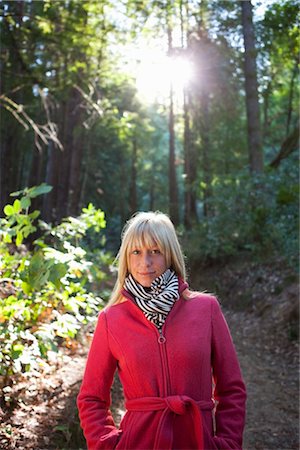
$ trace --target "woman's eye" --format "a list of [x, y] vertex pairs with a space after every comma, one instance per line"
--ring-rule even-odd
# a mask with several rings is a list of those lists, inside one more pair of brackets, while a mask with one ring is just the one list
[[153, 249], [152, 252], [154, 254], [160, 254], [160, 250], [158, 249]]
[[132, 253], [134, 255], [138, 255], [139, 254], [139, 250], [133, 250]]

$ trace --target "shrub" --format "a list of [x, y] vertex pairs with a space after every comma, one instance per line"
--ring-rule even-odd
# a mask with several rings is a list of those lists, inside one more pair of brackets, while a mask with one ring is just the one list
[[[90, 286], [105, 277], [105, 272], [100, 269], [111, 262], [110, 256], [103, 253], [100, 242], [97, 257], [97, 268], [88, 258], [89, 250], [86, 242], [90, 231], [99, 234], [105, 227], [104, 213], [90, 204], [77, 218], [71, 217], [65, 219], [58, 225], [54, 227], [41, 221], [37, 222], [39, 211], [29, 212], [32, 198], [50, 191], [51, 187], [44, 184], [38, 187], [28, 188], [11, 195], [21, 197], [4, 208], [5, 218], [1, 219], [0, 246], [1, 261], [0, 266], [1, 283], [0, 292], [2, 299], [0, 306], [0, 373], [4, 385], [8, 383], [9, 377], [22, 372], [39, 368], [43, 359], [47, 359], [50, 351], [57, 351], [62, 343], [68, 346], [76, 336], [82, 325], [96, 319], [99, 308], [103, 306], [103, 300], [90, 291]], [[23, 240], [38, 229], [42, 231], [42, 237], [35, 241], [33, 251], [24, 246]]]
[[298, 221], [299, 217], [298, 202], [298, 170], [296, 164], [286, 164], [278, 171], [270, 171], [260, 176], [251, 177], [245, 172], [232, 176], [216, 178], [213, 183], [213, 194], [210, 200], [210, 205], [211, 216], [200, 218], [200, 223], [196, 224], [192, 230], [184, 235], [184, 245], [187, 250], [188, 256], [193, 260], [200, 260], [205, 261], [229, 256], [233, 256], [242, 251], [247, 251], [260, 255], [282, 255], [292, 264], [296, 264], [298, 251]]

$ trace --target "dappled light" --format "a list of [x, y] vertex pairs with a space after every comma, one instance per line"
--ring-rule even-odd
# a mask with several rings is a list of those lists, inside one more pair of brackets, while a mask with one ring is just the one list
[[[192, 1], [74, 0], [20, 1], [2, 0], [0, 5], [1, 51], [0, 106], [1, 110], [0, 165], [0, 449], [8, 450], [86, 449], [86, 442], [80, 427], [76, 401], [98, 316], [111, 298], [117, 275], [120, 237], [124, 225], [136, 211], [161, 211], [169, 216], [175, 227], [186, 261], [189, 287], [193, 291], [210, 292], [217, 297], [230, 328], [248, 391], [247, 421], [244, 436], [244, 449], [298, 449], [299, 277], [299, 29], [298, 25], [299, 6], [297, 0]], [[115, 372], [112, 390], [112, 415], [118, 427], [126, 411], [121, 380]], [[150, 254], [163, 259], [162, 268], [166, 265], [162, 249], [152, 247]]]

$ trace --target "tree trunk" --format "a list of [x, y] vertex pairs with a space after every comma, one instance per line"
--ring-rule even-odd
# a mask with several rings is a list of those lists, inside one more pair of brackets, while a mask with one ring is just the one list
[[152, 177], [150, 183], [149, 200], [149, 209], [150, 211], [154, 211], [154, 207], [155, 193], [155, 181], [154, 177]]
[[265, 138], [266, 137], [268, 133], [269, 123], [269, 103], [270, 95], [272, 91], [272, 83], [273, 82], [269, 81], [265, 90], [263, 94], [263, 138]]
[[0, 179], [1, 177], [0, 195], [1, 199], [0, 204], [1, 209], [0, 213], [3, 217], [3, 208], [7, 203], [11, 202], [10, 193], [18, 189], [16, 182], [16, 175], [17, 171], [14, 168], [15, 154], [18, 142], [18, 123], [12, 123], [10, 128], [3, 131], [3, 136], [1, 136], [1, 148], [0, 152], [1, 168]]
[[191, 137], [190, 114], [190, 110], [189, 97], [187, 92], [185, 92], [184, 99], [184, 168], [185, 172], [184, 185], [184, 224], [187, 229], [191, 228], [192, 224], [197, 221], [196, 201], [195, 188], [196, 179], [197, 173], [197, 159], [194, 154], [195, 152], [195, 147], [192, 141]]
[[[20, 156], [24, 150], [22, 147], [22, 134], [24, 131], [22, 127], [8, 111], [2, 112], [0, 158], [1, 163], [0, 180], [0, 215], [3, 216], [3, 208], [7, 203], [11, 203], [12, 199], [9, 194], [13, 191], [19, 190], [22, 186], [19, 185], [19, 174]], [[14, 78], [21, 79], [24, 74], [26, 75], [22, 59], [20, 56], [19, 46], [17, 45], [19, 36], [21, 36], [23, 21], [24, 1], [11, 2], [7, 7], [18, 24], [12, 29], [5, 15], [2, 19], [3, 34], [7, 33], [8, 42], [4, 45], [3, 52], [7, 48], [11, 54], [12, 70], [6, 60], [5, 56], [1, 62], [3, 73], [1, 77], [1, 94], [9, 93], [14, 84]], [[18, 104], [23, 104], [23, 93], [19, 90], [8, 95], [12, 100]], [[13, 70], [10, 77], [4, 74]]]
[[71, 93], [70, 93], [68, 102], [63, 102], [62, 107], [61, 127], [62, 133], [62, 137], [61, 141], [64, 147], [62, 152], [58, 154], [57, 177], [57, 201], [55, 209], [56, 221], [60, 221], [62, 218], [67, 216], [68, 200], [68, 194], [70, 162], [72, 147], [72, 141], [73, 125], [70, 120], [74, 106], [71, 97]]
[[124, 224], [128, 218], [127, 214], [129, 209], [125, 207], [126, 203], [124, 184], [125, 183], [126, 183], [128, 178], [127, 173], [125, 166], [124, 157], [122, 153], [121, 152], [119, 159], [120, 168], [119, 191], [119, 202], [120, 220], [121, 218], [120, 224]]
[[86, 149], [83, 164], [83, 168], [82, 173], [83, 171], [80, 193], [79, 203], [79, 207], [80, 211], [84, 206], [85, 204], [86, 192], [86, 188], [89, 171], [88, 170], [89, 166], [91, 163], [91, 159], [92, 147], [91, 140], [92, 128], [90, 128], [89, 131], [85, 144]]
[[254, 29], [252, 15], [252, 5], [250, 0], [241, 1], [242, 17], [242, 23], [244, 39], [245, 55], [244, 65], [245, 81], [246, 101], [248, 136], [248, 144], [250, 168], [251, 173], [255, 172], [260, 174], [263, 170], [263, 164], [262, 141], [260, 122], [257, 75], [255, 42]]
[[[191, 112], [190, 91], [188, 87], [184, 88], [183, 108], [184, 130], [184, 141], [183, 145], [184, 153], [184, 224], [187, 229], [191, 228], [192, 224], [197, 221], [196, 202], [195, 188], [197, 172], [197, 158], [195, 158], [195, 148], [191, 134]], [[184, 2], [180, 0], [180, 13], [181, 35], [181, 47], [183, 52], [187, 52], [184, 50], [185, 44], [185, 40], [188, 41], [188, 35], [187, 31], [189, 19], [189, 13], [188, 2]]]
[[42, 215], [43, 219], [47, 222], [52, 222], [56, 220], [56, 212], [57, 192], [58, 174], [59, 162], [61, 155], [61, 150], [55, 147], [53, 142], [49, 140], [47, 151], [47, 161], [45, 178], [45, 182], [53, 187], [52, 191], [45, 196], [44, 195], [43, 202]]
[[203, 192], [204, 200], [204, 216], [209, 217], [212, 213], [212, 209], [210, 205], [210, 200], [212, 196], [211, 187], [211, 176], [210, 151], [210, 130], [209, 103], [209, 99], [208, 94], [205, 89], [202, 89], [201, 98], [200, 103], [202, 111], [201, 129], [202, 147], [202, 156], [203, 178], [205, 185]]
[[136, 139], [134, 136], [133, 141], [132, 161], [131, 164], [131, 173], [129, 189], [129, 199], [130, 215], [134, 214], [137, 210], [137, 144]]
[[61, 160], [59, 169], [58, 184], [57, 209], [57, 219], [60, 220], [70, 214], [76, 215], [78, 211], [77, 207], [79, 199], [80, 181], [80, 177], [82, 157], [83, 147], [80, 133], [83, 133], [78, 128], [82, 120], [82, 111], [80, 107], [81, 99], [81, 94], [77, 89], [72, 88], [69, 95], [69, 99], [64, 108], [62, 127], [64, 136], [63, 143], [64, 150], [59, 155]]
[[[173, 87], [171, 82], [170, 84], [170, 93], [169, 116], [169, 211], [171, 219], [176, 227], [179, 223], [179, 216], [178, 193], [178, 189], [176, 173], [175, 158], [175, 142], [174, 119], [174, 112], [173, 91]], [[168, 50], [171, 54], [172, 46], [172, 31], [170, 27], [168, 27]]]
[[68, 208], [68, 215], [76, 216], [79, 212], [79, 205], [81, 186], [82, 159], [83, 153], [83, 147], [85, 144], [85, 135], [84, 131], [80, 131], [80, 134], [75, 141], [72, 149], [70, 169], [69, 189]]
[[293, 104], [294, 90], [295, 80], [297, 76], [298, 72], [298, 62], [297, 60], [293, 69], [290, 84], [289, 95], [288, 110], [287, 119], [286, 132], [286, 136], [287, 138], [289, 134], [291, 121], [293, 109]]

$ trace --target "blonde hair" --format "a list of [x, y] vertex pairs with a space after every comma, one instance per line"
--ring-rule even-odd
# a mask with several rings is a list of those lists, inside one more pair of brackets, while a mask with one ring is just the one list
[[108, 306], [118, 303], [122, 299], [121, 292], [126, 277], [129, 273], [129, 255], [133, 248], [144, 246], [150, 247], [154, 244], [157, 245], [162, 254], [165, 256], [167, 267], [171, 268], [179, 276], [184, 280], [186, 277], [184, 258], [176, 233], [174, 226], [170, 219], [166, 214], [157, 211], [155, 212], [141, 212], [137, 213], [128, 221], [123, 229], [121, 237], [121, 245], [116, 260], [118, 263], [118, 275]]

